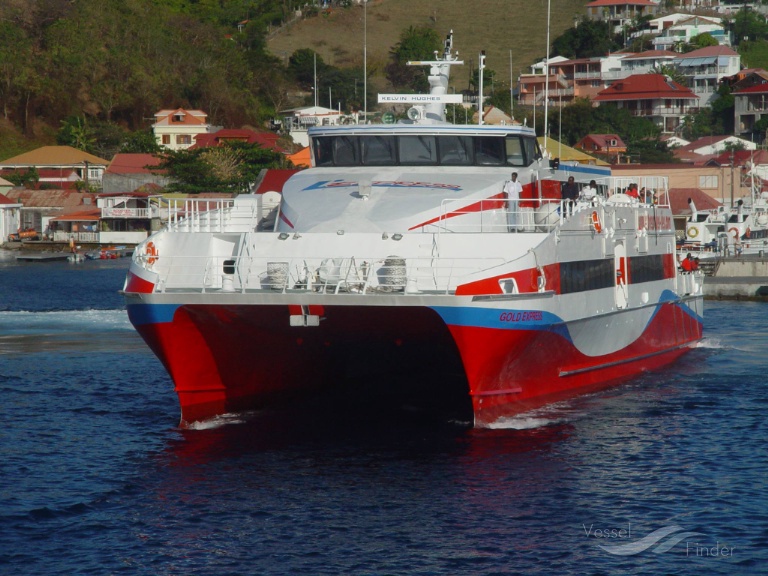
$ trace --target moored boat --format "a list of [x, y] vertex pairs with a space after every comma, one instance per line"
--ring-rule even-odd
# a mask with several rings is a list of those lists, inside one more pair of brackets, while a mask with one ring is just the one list
[[[169, 224], [136, 248], [124, 288], [129, 318], [174, 379], [184, 423], [259, 406], [273, 399], [315, 388], [338, 388], [342, 382], [351, 395], [363, 390], [436, 405], [449, 399], [468, 411], [477, 426], [608, 385], [673, 361], [701, 338], [703, 306], [701, 275], [677, 270], [674, 227], [663, 176], [632, 181], [659, 192], [660, 203], [645, 204], [625, 193], [631, 182], [612, 176], [607, 168], [567, 164], [544, 157], [532, 129], [522, 126], [456, 126], [445, 123], [440, 97], [446, 93], [449, 68], [455, 62], [449, 36], [443, 56], [429, 63], [433, 99], [399, 124], [319, 127], [309, 130], [313, 167], [295, 175], [285, 184], [280, 206], [269, 212], [258, 195], [242, 195], [211, 208], [209, 200], [172, 208]], [[569, 176], [583, 189], [576, 199], [562, 199]], [[521, 186], [509, 185], [514, 171]]]

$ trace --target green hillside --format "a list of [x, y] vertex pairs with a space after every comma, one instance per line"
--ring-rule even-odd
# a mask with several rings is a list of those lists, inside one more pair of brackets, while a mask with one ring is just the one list
[[[454, 47], [466, 64], [454, 70], [452, 84], [457, 90], [466, 89], [471, 69], [476, 68], [479, 51], [486, 50], [486, 66], [494, 70], [501, 82], [508, 86], [510, 74], [510, 52], [515, 79], [521, 72], [530, 72], [529, 65], [546, 55], [547, 0], [484, 0], [480, 2], [467, 2], [463, 0], [444, 0], [440, 3], [421, 0], [372, 0], [366, 9], [368, 70], [378, 75], [386, 63], [391, 48], [398, 42], [401, 32], [411, 26], [431, 26], [442, 36], [454, 30]], [[268, 40], [268, 50], [286, 60], [296, 49], [309, 48], [318, 52], [326, 62], [335, 66], [361, 65], [363, 58], [364, 34], [364, 8], [360, 6], [345, 10], [333, 10], [330, 14], [303, 20], [274, 33]], [[574, 24], [575, 19], [585, 15], [585, 0], [551, 0], [550, 42]]]

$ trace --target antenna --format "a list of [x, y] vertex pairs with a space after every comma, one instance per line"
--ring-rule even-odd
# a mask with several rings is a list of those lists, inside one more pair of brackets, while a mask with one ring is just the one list
[[483, 99], [483, 87], [484, 89], [483, 83], [485, 63], [485, 50], [481, 50], [479, 58], [479, 83], [478, 106], [478, 125], [483, 125], [484, 106]]
[[548, 130], [548, 101], [549, 69], [550, 47], [550, 24], [551, 0], [548, 0], [547, 13], [547, 29], [546, 40], [547, 44], [546, 49], [545, 72], [545, 102], [544, 125], [544, 148], [546, 153], [546, 149]]

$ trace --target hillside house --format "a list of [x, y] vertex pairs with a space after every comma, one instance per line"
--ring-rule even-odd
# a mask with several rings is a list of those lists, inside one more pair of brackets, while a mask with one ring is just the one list
[[700, 34], [708, 33], [721, 45], [731, 46], [730, 36], [722, 24], [720, 18], [695, 15], [686, 15], [671, 26], [664, 28], [660, 35], [653, 39], [654, 50], [675, 50], [683, 44], [690, 44], [693, 38]]
[[588, 134], [575, 144], [574, 148], [581, 150], [591, 155], [603, 157], [619, 162], [622, 155], [626, 154], [627, 148], [620, 136], [616, 134]]
[[648, 118], [661, 128], [662, 132], [671, 133], [680, 125], [684, 117], [696, 111], [698, 97], [690, 90], [660, 74], [631, 75], [625, 79], [616, 82], [596, 96], [594, 101], [601, 105], [609, 103], [628, 110], [633, 116], [642, 116]]
[[69, 190], [34, 190], [17, 187], [8, 192], [7, 197], [21, 205], [19, 220], [19, 227], [23, 229], [33, 229], [43, 233], [49, 226], [51, 219], [62, 215], [91, 209], [96, 207], [96, 194]]
[[152, 127], [158, 146], [172, 150], [184, 150], [189, 148], [194, 144], [199, 135], [217, 131], [221, 128], [207, 123], [207, 114], [200, 110], [186, 110], [179, 108], [174, 110], [161, 110], [155, 114], [155, 122]]
[[717, 92], [720, 83], [724, 78], [729, 77], [739, 72], [741, 63], [741, 56], [729, 46], [708, 46], [679, 56], [671, 62], [686, 77], [688, 85], [699, 98], [699, 106], [709, 106], [718, 97]]
[[756, 126], [759, 121], [768, 114], [768, 83], [763, 84], [757, 84], [750, 87], [738, 90], [732, 93], [734, 100], [735, 132], [746, 138], [750, 138], [753, 134], [758, 141], [766, 141], [765, 129], [757, 131]]
[[158, 188], [164, 188], [170, 183], [170, 179], [157, 169], [161, 159], [151, 154], [139, 153], [121, 153], [115, 155], [108, 167], [103, 178], [103, 193], [108, 194], [132, 192], [140, 188], [152, 185]]
[[69, 146], [45, 146], [0, 162], [0, 176], [19, 172], [23, 173], [33, 167], [37, 170], [40, 177], [38, 188], [41, 183], [46, 183], [68, 189], [73, 187], [75, 182], [82, 181], [87, 185], [92, 187], [101, 188], [103, 175], [109, 163], [107, 160]]
[[292, 137], [294, 143], [304, 147], [309, 146], [308, 129], [314, 126], [321, 126], [338, 125], [344, 123], [358, 123], [358, 119], [356, 115], [350, 116], [342, 114], [340, 111], [320, 106], [311, 106], [281, 111], [284, 116], [278, 123], [282, 132]]
[[[7, 241], [9, 234], [17, 232], [20, 228], [20, 214], [22, 205], [0, 193], [0, 244]], [[0, 179], [0, 184], [2, 184], [2, 179]]]
[[624, 25], [647, 15], [654, 15], [658, 13], [659, 9], [658, 3], [648, 0], [594, 0], [586, 5], [587, 17], [593, 20], [607, 21], [613, 28], [615, 33], [619, 33]]

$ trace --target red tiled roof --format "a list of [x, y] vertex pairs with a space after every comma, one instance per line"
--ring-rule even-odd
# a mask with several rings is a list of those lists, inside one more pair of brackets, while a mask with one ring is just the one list
[[84, 200], [90, 199], [91, 204], [95, 206], [96, 202], [96, 194], [79, 192], [70, 190], [36, 190], [22, 189], [11, 193], [11, 198], [17, 198], [25, 207], [42, 208], [47, 208], [52, 207], [73, 209], [84, 204]]
[[734, 166], [744, 166], [747, 162], [751, 162], [753, 164], [768, 164], [768, 151], [762, 150], [751, 151], [747, 150], [738, 150], [733, 152], [723, 152], [713, 160], [716, 163], [721, 166], [728, 165], [733, 161]]
[[596, 0], [585, 5], [588, 7], [615, 6], [633, 5], [634, 6], [657, 6], [659, 5], [649, 0]]
[[683, 54], [678, 54], [678, 59], [698, 58], [724, 55], [731, 56], [736, 56], [739, 54], [728, 46], [720, 45], [716, 46], [709, 46], [702, 48]]
[[0, 204], [16, 204], [18, 203], [2, 194], [0, 194]]
[[[608, 148], [609, 146], [613, 148], [626, 148], [626, 145], [618, 134], [588, 134], [575, 146], [578, 146], [587, 139], [589, 139], [596, 143], [601, 148]], [[615, 140], [617, 144], [610, 144], [610, 140]]]
[[759, 93], [768, 92], [768, 83], [764, 83], [762, 84], [758, 84], [744, 89], [740, 89], [732, 93], [734, 95], [754, 93]]
[[695, 99], [699, 98], [691, 90], [671, 80], [660, 74], [639, 74], [630, 76], [613, 84], [605, 90], [600, 91], [593, 101], [607, 101], [644, 100], [665, 98], [686, 99]]
[[[180, 108], [175, 110], [162, 110], [155, 114], [156, 120], [155, 125], [205, 125], [207, 114], [199, 110], [185, 110]], [[181, 116], [183, 120], [179, 121], [170, 119], [175, 116]]]
[[700, 154], [690, 151], [683, 150], [680, 148], [672, 150], [673, 156], [682, 162], [689, 165], [700, 166], [705, 165], [710, 160], [716, 158], [717, 154]]
[[264, 177], [257, 188], [255, 193], [259, 194], [270, 191], [282, 192], [283, 186], [288, 179], [300, 170], [288, 169], [268, 169]]
[[272, 132], [256, 132], [252, 130], [244, 129], [222, 129], [216, 132], [197, 135], [195, 144], [189, 149], [216, 146], [228, 142], [244, 142], [252, 144], [258, 144], [263, 148], [282, 153], [287, 152], [278, 144], [279, 136]]
[[731, 136], [725, 135], [718, 135], [716, 136], [708, 136], [700, 138], [694, 141], [685, 146], [680, 147], [680, 151], [687, 151], [691, 152], [703, 147], [712, 145], [726, 139]]
[[50, 219], [54, 221], [72, 221], [76, 222], [85, 221], [98, 221], [101, 216], [101, 208], [87, 210], [69, 213], [56, 217]]
[[[691, 214], [688, 202], [689, 198], [693, 200], [697, 209], [701, 211], [717, 209], [722, 204], [705, 193], [698, 188], [669, 188], [669, 201], [672, 212], [674, 216], [687, 215]], [[665, 200], [664, 195], [662, 195], [661, 201]]]
[[60, 169], [38, 169], [38, 174], [39, 178], [54, 179], [63, 181], [71, 179], [73, 176], [77, 179], [81, 178], [73, 168], [62, 168]]
[[140, 153], [119, 153], [114, 156], [107, 169], [106, 172], [112, 174], [143, 174], [157, 171], [146, 168], [148, 166], [156, 166], [162, 161], [152, 154]]

